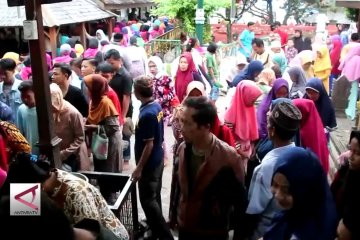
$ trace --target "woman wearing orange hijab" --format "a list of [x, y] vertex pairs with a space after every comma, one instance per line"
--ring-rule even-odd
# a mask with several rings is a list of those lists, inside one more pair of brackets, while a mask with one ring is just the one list
[[108, 98], [107, 94], [109, 90], [107, 82], [105, 78], [97, 74], [87, 75], [84, 79], [85, 84], [89, 91], [91, 101], [90, 102], [90, 107], [89, 114], [87, 120], [88, 124], [96, 125], [100, 125], [104, 127], [106, 135], [109, 141], [108, 148], [108, 156], [106, 160], [98, 160], [94, 158], [94, 163], [95, 171], [114, 172], [122, 172], [123, 163], [122, 146], [122, 134], [120, 130], [119, 117], [118, 119], [119, 114], [114, 105], [112, 101]]

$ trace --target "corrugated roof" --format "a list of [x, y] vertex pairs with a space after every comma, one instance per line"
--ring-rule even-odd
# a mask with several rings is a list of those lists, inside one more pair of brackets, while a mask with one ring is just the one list
[[143, 7], [152, 6], [155, 4], [153, 0], [94, 0], [98, 5], [105, 9], [114, 10], [125, 8]]
[[[70, 2], [66, 2], [50, 4], [46, 4], [42, 5], [43, 24], [48, 27], [64, 25], [73, 23], [77, 23], [90, 21], [102, 19], [116, 16], [116, 15], [106, 10], [102, 10], [98, 5], [91, 0], [73, 0]], [[0, 0], [0, 7], [1, 11], [0, 16], [0, 27], [16, 27], [23, 26], [23, 22], [26, 18], [25, 14], [25, 10], [23, 6], [19, 7], [8, 7], [7, 0]]]

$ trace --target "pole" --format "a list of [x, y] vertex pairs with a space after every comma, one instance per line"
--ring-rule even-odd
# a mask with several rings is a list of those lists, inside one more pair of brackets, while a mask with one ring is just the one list
[[203, 43], [203, 35], [205, 19], [205, 15], [203, 6], [204, 0], [197, 0], [197, 5], [195, 21], [196, 25], [196, 35], [199, 41], [200, 45], [204, 44]]
[[41, 1], [39, 0], [29, 0], [25, 2], [26, 20], [36, 20], [36, 25], [38, 34], [37, 39], [29, 40], [30, 56], [32, 60], [31, 68], [32, 68], [33, 83], [36, 103], [37, 116], [38, 118], [39, 140], [38, 145], [40, 150], [40, 154], [45, 155], [49, 160], [52, 166], [60, 169], [61, 165], [59, 147], [58, 145], [61, 141], [61, 139], [55, 136], [54, 130], [54, 126], [50, 94], [48, 73], [47, 69], [45, 50], [44, 46], [45, 46], [43, 22], [42, 18]]

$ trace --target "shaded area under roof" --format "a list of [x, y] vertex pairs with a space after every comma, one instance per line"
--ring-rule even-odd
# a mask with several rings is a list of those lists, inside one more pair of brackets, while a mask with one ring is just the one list
[[[113, 17], [118, 16], [110, 12], [102, 9], [95, 3], [91, 0], [73, 0], [70, 2], [65, 2], [50, 4], [42, 4], [43, 25], [49, 27], [64, 25], [68, 24], [85, 22]], [[0, 0], [0, 7], [1, 11], [0, 18], [0, 27], [18, 27], [23, 26], [23, 22], [26, 18], [24, 6], [18, 7], [8, 7], [7, 0]]]

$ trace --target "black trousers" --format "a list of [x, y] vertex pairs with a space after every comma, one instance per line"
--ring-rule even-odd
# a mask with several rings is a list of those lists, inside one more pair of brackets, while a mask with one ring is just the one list
[[147, 222], [151, 230], [154, 239], [167, 240], [173, 240], [173, 237], [167, 224], [163, 216], [162, 209], [161, 198], [162, 178], [164, 166], [163, 161], [154, 169], [150, 169], [144, 168], [142, 175], [138, 183], [139, 193], [140, 202], [146, 216]]

